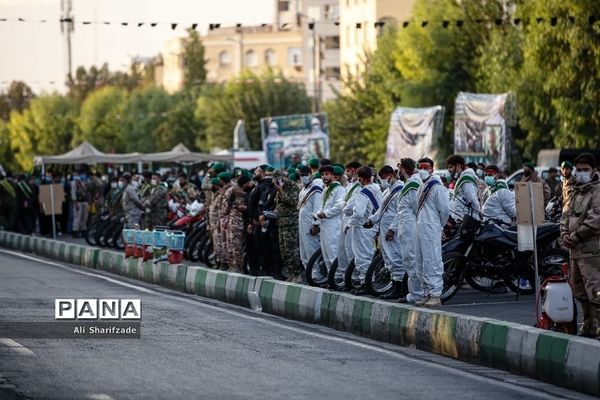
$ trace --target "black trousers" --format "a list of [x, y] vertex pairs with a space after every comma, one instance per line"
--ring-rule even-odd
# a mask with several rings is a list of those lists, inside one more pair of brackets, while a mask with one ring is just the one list
[[263, 272], [275, 277], [281, 277], [282, 261], [279, 245], [279, 242], [277, 224], [275, 220], [270, 220], [269, 225], [266, 232], [262, 232], [262, 229], [258, 228], [258, 240], [260, 252], [260, 259]]

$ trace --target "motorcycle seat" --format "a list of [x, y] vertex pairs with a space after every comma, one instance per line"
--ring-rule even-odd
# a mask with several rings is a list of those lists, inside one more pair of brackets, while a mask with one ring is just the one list
[[[555, 228], [556, 224], [551, 222], [549, 223], [545, 223], [537, 227], [537, 235], [538, 237], [543, 235], [554, 228]], [[513, 231], [513, 227], [510, 228], [506, 230], [503, 230], [503, 235], [510, 240], [514, 242], [518, 242], [518, 237], [516, 229], [516, 224]]]

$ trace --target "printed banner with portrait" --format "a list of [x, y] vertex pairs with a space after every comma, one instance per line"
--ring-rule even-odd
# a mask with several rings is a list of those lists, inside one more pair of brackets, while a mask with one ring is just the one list
[[411, 158], [415, 160], [424, 157], [435, 158], [435, 148], [442, 131], [445, 111], [443, 106], [437, 106], [425, 108], [415, 108], [399, 107], [395, 109], [391, 116], [390, 125], [387, 142], [386, 159], [386, 164], [395, 166], [400, 160], [400, 158]]
[[496, 165], [501, 171], [510, 167], [510, 126], [515, 126], [514, 97], [509, 94], [476, 94], [459, 92], [455, 105], [454, 144], [454, 152], [464, 156], [468, 161], [479, 162], [488, 165]]
[[329, 157], [329, 145], [328, 122], [326, 113], [317, 113], [315, 114], [301, 114], [261, 118], [260, 122], [263, 142], [263, 146], [268, 164], [275, 168], [286, 168], [293, 164], [295, 160], [314, 158], [320, 159]]

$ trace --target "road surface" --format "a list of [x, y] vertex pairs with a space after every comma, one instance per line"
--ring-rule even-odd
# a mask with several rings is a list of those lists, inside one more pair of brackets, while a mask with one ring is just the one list
[[319, 326], [295, 322], [93, 270], [80, 268], [0, 249], [0, 321], [52, 320], [54, 316], [54, 298], [141, 298], [143, 313], [141, 339], [116, 340], [100, 339], [0, 339], [0, 399], [188, 399], [192, 398], [205, 399], [384, 399], [548, 399], [555, 398], [586, 399], [585, 395], [500, 371], [467, 364], [416, 350], [375, 342]]

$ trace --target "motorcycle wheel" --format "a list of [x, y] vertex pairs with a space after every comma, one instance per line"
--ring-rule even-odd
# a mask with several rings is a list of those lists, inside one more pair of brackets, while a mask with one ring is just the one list
[[344, 279], [346, 290], [351, 291], [361, 289], [362, 283], [359, 277], [359, 272], [354, 261], [354, 259], [348, 266], [345, 272], [345, 277]]
[[195, 261], [193, 262], [199, 261], [201, 256], [202, 250], [202, 240], [206, 237], [198, 233], [191, 241], [189, 247], [187, 251], [187, 256], [190, 261]]
[[479, 276], [468, 274], [465, 276], [465, 280], [473, 289], [484, 292], [489, 292], [494, 284], [494, 280], [483, 276]]
[[337, 257], [333, 262], [328, 274], [328, 278], [327, 280], [329, 289], [337, 291], [345, 291], [345, 270], [339, 270], [339, 263]]
[[380, 251], [377, 251], [367, 271], [365, 279], [366, 290], [373, 296], [376, 297], [382, 296], [390, 293], [393, 287], [393, 283], [391, 270], [385, 265], [383, 257]]
[[[569, 253], [561, 248], [547, 248], [540, 251], [538, 255], [538, 269], [540, 282], [547, 277], [553, 275], [562, 276], [561, 264], [569, 262]], [[526, 295], [530, 295], [535, 293], [535, 272], [532, 264], [531, 267], [517, 276], [508, 277], [504, 281], [508, 288], [515, 293]]]
[[306, 282], [311, 286], [319, 287], [327, 281], [328, 272], [322, 254], [322, 250], [318, 249], [311, 257], [308, 262], [306, 268]]
[[120, 225], [115, 232], [112, 239], [113, 246], [118, 250], [124, 250], [125, 246], [122, 234], [123, 232], [123, 227], [124, 226]]
[[121, 225], [119, 221], [114, 221], [110, 223], [109, 223], [107, 227], [107, 229], [104, 235], [105, 245], [105, 247], [114, 247], [114, 238], [115, 234], [119, 229]]
[[[187, 238], [186, 236], [186, 241], [184, 255], [185, 258], [191, 261], [198, 261], [198, 256], [197, 245], [202, 235], [203, 230], [199, 229], [195, 229]], [[195, 252], [195, 254], [191, 253]]]
[[443, 280], [443, 290], [440, 299], [443, 304], [448, 301], [460, 290], [464, 277], [464, 267], [465, 261], [463, 255], [457, 252], [450, 252], [448, 253], [444, 253], [442, 257], [444, 267]]
[[101, 246], [102, 247], [106, 247], [106, 239], [107, 229], [110, 225], [110, 221], [104, 221], [106, 222], [102, 223], [100, 227], [98, 227], [95, 238], [96, 240], [97, 245]]
[[97, 229], [100, 224], [99, 221], [96, 220], [89, 225], [84, 233], [84, 239], [88, 245], [92, 246], [96, 246], [96, 242], [95, 238]]

